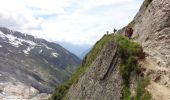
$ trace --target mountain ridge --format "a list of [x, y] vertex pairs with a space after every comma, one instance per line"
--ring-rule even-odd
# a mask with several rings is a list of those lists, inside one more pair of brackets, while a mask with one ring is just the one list
[[[49, 42], [43, 39], [38, 39], [33, 36], [25, 34], [15, 31], [13, 31], [4, 27], [0, 27], [0, 83], [1, 81], [0, 88], [1, 92], [0, 93], [0, 98], [5, 99], [12, 99], [17, 100], [16, 98], [24, 99], [28, 99], [28, 100], [37, 95], [44, 93], [50, 94], [54, 89], [54, 87], [58, 84], [67, 80], [68, 80], [73, 71], [77, 68], [81, 61], [78, 57], [68, 51], [59, 45], [55, 43]], [[32, 91], [32, 93], [23, 94], [25, 90], [21, 89], [24, 88], [28, 91]], [[22, 91], [18, 93], [25, 95], [25, 97], [22, 97], [24, 96], [18, 94], [17, 91]], [[15, 97], [11, 97], [13, 94], [14, 96]]]

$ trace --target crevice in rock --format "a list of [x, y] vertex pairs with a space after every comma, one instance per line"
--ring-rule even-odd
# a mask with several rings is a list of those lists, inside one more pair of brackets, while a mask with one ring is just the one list
[[113, 58], [112, 57], [112, 62], [111, 62], [107, 71], [104, 75], [102, 79], [101, 77], [101, 80], [105, 80], [108, 76], [109, 78], [109, 76], [112, 72], [113, 70], [116, 66], [118, 59], [117, 49], [116, 47], [116, 52]]

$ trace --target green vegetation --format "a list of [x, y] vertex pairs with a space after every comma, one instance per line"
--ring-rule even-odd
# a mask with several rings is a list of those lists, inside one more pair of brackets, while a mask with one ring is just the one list
[[151, 0], [145, 0], [143, 4], [145, 8], [146, 7], [147, 9], [148, 5], [153, 1]]
[[143, 54], [142, 45], [141, 47], [138, 43], [131, 41], [133, 40], [130, 40], [126, 37], [119, 35], [118, 36], [117, 34], [116, 39], [118, 46], [118, 52], [120, 56], [122, 59], [122, 60], [126, 60], [126, 58], [130, 56], [134, 56], [135, 57], [136, 56], [137, 57], [142, 54]]
[[145, 89], [145, 88], [149, 83], [150, 82], [149, 79], [142, 79], [142, 80], [138, 82], [136, 90], [136, 94], [133, 100], [151, 100], [151, 96]]
[[62, 84], [58, 86], [57, 86], [54, 93], [52, 94], [54, 95], [50, 98], [48, 99], [51, 100], [61, 100], [63, 97], [67, 92], [70, 86], [67, 84]]
[[116, 35], [116, 39], [118, 46], [118, 53], [121, 59], [119, 66], [119, 70], [121, 74], [125, 85], [127, 86], [129, 85], [129, 81], [130, 73], [134, 71], [137, 71], [138, 67], [137, 60], [136, 58], [140, 56], [139, 55], [143, 54], [143, 52], [142, 47], [138, 44], [134, 42], [123, 36], [118, 35], [117, 37]]
[[122, 92], [123, 96], [122, 100], [131, 100], [131, 94], [129, 88], [129, 86], [128, 88], [125, 84], [122, 89]]
[[122, 76], [123, 81], [124, 85], [122, 89], [122, 96], [123, 94], [122, 100], [150, 100], [151, 98], [150, 94], [149, 93], [145, 91], [145, 87], [148, 85], [149, 81], [150, 80], [143, 80], [138, 83], [136, 91], [135, 97], [131, 97], [131, 94], [129, 88], [129, 80], [131, 73], [131, 72], [135, 72], [136, 70], [136, 73], [139, 69], [139, 67], [137, 61], [138, 58], [144, 58], [144, 54], [141, 46], [138, 44], [134, 42], [123, 36], [119, 35], [117, 36], [116, 37], [116, 41], [118, 45], [118, 53], [121, 59], [120, 62], [119, 67], [119, 71]]
[[51, 100], [53, 98], [55, 100], [60, 100], [62, 98], [63, 100], [65, 96], [68, 91], [68, 90], [73, 83], [74, 85], [75, 81], [76, 83], [81, 74], [85, 72], [87, 68], [91, 65], [100, 53], [103, 48], [106, 44], [112, 40], [113, 40], [113, 35], [109, 34], [111, 35], [104, 35], [102, 39], [96, 43], [92, 49], [86, 56], [84, 59], [83, 63], [82, 63], [81, 67], [78, 68], [73, 74], [70, 80], [67, 82], [61, 85], [57, 86], [57, 87], [54, 93], [53, 92], [53, 96], [49, 99]]

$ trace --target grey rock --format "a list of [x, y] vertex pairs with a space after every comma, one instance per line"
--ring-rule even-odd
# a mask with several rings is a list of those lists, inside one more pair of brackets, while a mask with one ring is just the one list
[[117, 48], [116, 43], [112, 41], [107, 45], [105, 47], [91, 66], [79, 79], [77, 82], [78, 83], [73, 84], [67, 95], [67, 100], [118, 100], [120, 99], [122, 95], [121, 96], [122, 81], [118, 71], [118, 67], [116, 67], [117, 63]]
[[170, 98], [170, 49], [170, 1], [168, 0], [152, 0], [151, 4], [146, 8], [142, 6], [139, 12], [135, 18], [134, 17], [135, 24], [133, 28], [134, 30], [134, 34], [133, 36], [134, 40], [141, 44], [147, 56], [145, 61], [141, 61], [141, 67], [145, 69], [144, 74], [147, 77], [151, 80], [151, 84], [148, 86], [148, 90], [151, 94], [154, 100], [169, 100]]
[[150, 5], [146, 8], [142, 6], [142, 7], [137, 15], [134, 19], [135, 23], [134, 28], [134, 36], [133, 36], [137, 42], [141, 43], [142, 47], [143, 45], [144, 50], [147, 54], [149, 58], [153, 59], [159, 66], [164, 67], [170, 67], [170, 4], [169, 0], [153, 0]]

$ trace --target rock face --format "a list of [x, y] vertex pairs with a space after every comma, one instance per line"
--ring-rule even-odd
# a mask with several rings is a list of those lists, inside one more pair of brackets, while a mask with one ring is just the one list
[[[20, 33], [20, 32], [13, 31], [3, 27], [0, 27], [0, 99], [3, 100], [20, 100], [24, 99], [25, 100], [29, 100], [34, 97], [35, 97], [33, 100], [36, 100], [36, 96], [44, 98], [48, 96], [49, 98], [48, 94], [52, 92], [57, 84], [67, 80], [71, 74], [74, 69], [80, 64], [81, 60], [76, 56], [65, 49], [59, 45], [42, 39], [38, 39], [30, 35]], [[42, 99], [37, 99], [38, 100], [44, 100]], [[44, 94], [39, 94], [41, 93], [46, 93]]]
[[112, 41], [113, 42], [107, 43], [109, 44], [105, 46], [98, 57], [88, 70], [80, 77], [77, 83], [72, 86], [68, 93], [67, 98], [69, 100], [119, 100], [120, 96], [121, 98], [121, 94], [122, 82], [121, 77], [118, 72], [118, 70], [116, 66], [118, 58], [117, 53], [117, 49], [116, 43]]
[[147, 56], [145, 61], [140, 62], [142, 67], [144, 68], [145, 72], [144, 71], [145, 76], [149, 77], [151, 81], [151, 83], [148, 87], [148, 91], [152, 94], [154, 100], [170, 100], [170, 1], [168, 0], [152, 0], [152, 2], [146, 7], [143, 5], [140, 10], [136, 17], [134, 19], [134, 23], [135, 23], [133, 28], [134, 30], [134, 34], [133, 36], [137, 42], [138, 42], [142, 45], [145, 52]]
[[149, 58], [153, 59], [159, 66], [164, 67], [170, 67], [170, 4], [169, 0], [152, 0], [152, 1], [148, 6], [147, 8], [143, 6], [141, 8], [139, 12], [135, 18], [134, 19], [135, 24], [134, 25], [134, 37], [138, 37], [135, 39], [140, 43], [141, 43], [143, 47], [145, 52], [149, 55]]
[[[143, 75], [151, 80], [150, 85], [146, 88], [151, 95], [153, 100], [170, 100], [170, 0], [145, 0], [144, 3], [132, 22], [129, 26], [133, 28], [134, 32], [133, 36], [133, 40], [141, 44], [146, 54], [146, 59], [138, 62], [141, 66]], [[122, 80], [118, 71], [118, 66], [116, 66], [115, 62], [117, 58], [116, 55], [116, 47], [113, 41], [106, 46], [102, 51], [97, 58], [90, 67], [86, 71], [86, 72], [82, 74], [77, 82], [71, 86], [66, 96], [66, 100], [119, 100], [122, 96], [121, 92], [122, 84]], [[130, 86], [136, 85], [136, 79], [132, 77], [132, 80], [130, 80]], [[120, 32], [124, 33], [124, 28]], [[133, 95], [133, 90], [132, 93]]]

